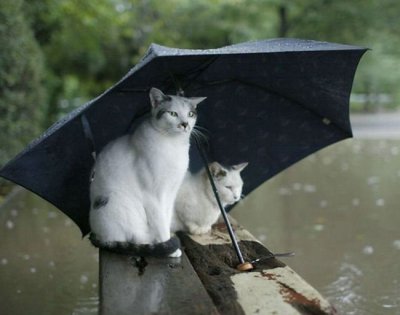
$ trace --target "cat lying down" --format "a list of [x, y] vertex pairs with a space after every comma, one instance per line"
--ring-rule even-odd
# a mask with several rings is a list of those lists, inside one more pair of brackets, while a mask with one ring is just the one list
[[[171, 227], [171, 231], [185, 231], [194, 234], [202, 234], [207, 233], [211, 230], [211, 226], [216, 222], [220, 214], [220, 211], [207, 175], [206, 169], [204, 168], [194, 175], [188, 171], [180, 188], [177, 195]], [[219, 196], [223, 206], [231, 205], [240, 200], [242, 192], [243, 182], [240, 173], [249, 163], [244, 163], [228, 167], [224, 167], [216, 162], [208, 164], [214, 180]]]

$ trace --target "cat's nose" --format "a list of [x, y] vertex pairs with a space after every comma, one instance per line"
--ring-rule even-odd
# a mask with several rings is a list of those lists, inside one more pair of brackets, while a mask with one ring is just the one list
[[188, 123], [187, 122], [183, 122], [179, 125], [185, 130], [186, 130], [188, 126]]

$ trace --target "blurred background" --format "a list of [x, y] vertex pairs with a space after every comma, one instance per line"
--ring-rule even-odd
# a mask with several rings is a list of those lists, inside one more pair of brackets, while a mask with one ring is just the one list
[[[343, 314], [400, 314], [400, 286], [398, 279], [400, 271], [394, 261], [400, 257], [399, 213], [396, 192], [400, 179], [400, 116], [398, 109], [400, 102], [400, 36], [400, 2], [395, 0], [304, 0], [300, 1], [270, 0], [104, 0], [90, 1], [68, 0], [1, 0], [0, 9], [0, 167], [63, 115], [98, 95], [117, 81], [140, 60], [151, 43], [183, 48], [215, 48], [245, 41], [282, 37], [296, 37], [364, 46], [372, 49], [362, 59], [355, 78], [351, 100], [352, 118], [356, 139], [343, 142], [313, 155], [272, 179], [249, 196], [233, 211], [233, 215], [273, 251], [295, 250], [298, 256], [286, 262], [331, 299]], [[97, 253], [81, 237], [79, 231], [66, 216], [40, 199], [1, 180], [0, 185], [0, 201], [4, 201], [0, 214], [0, 305], [11, 314], [87, 314], [97, 312]], [[34, 289], [39, 282], [41, 289]]]

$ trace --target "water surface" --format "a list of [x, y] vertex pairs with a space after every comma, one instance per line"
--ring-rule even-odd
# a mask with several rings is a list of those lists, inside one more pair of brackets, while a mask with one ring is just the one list
[[[251, 194], [233, 211], [233, 215], [271, 250], [277, 252], [294, 250], [296, 257], [283, 259], [287, 263], [331, 301], [342, 314], [400, 314], [400, 197], [398, 192], [400, 184], [400, 140], [347, 140], [316, 153], [273, 178]], [[63, 214], [38, 197], [23, 189], [1, 207], [0, 212], [0, 314], [44, 315], [49, 314], [96, 314], [98, 307], [98, 254], [86, 239], [82, 240], [79, 229]]]
[[59, 211], [38, 197], [22, 189], [19, 189], [0, 207], [0, 314], [22, 314], [26, 315], [67, 314], [81, 315], [86, 314], [97, 314], [98, 302], [98, 259], [97, 250], [91, 247], [87, 240], [82, 240], [80, 231], [71, 220]]
[[296, 257], [283, 259], [287, 263], [331, 301], [342, 314], [400, 314], [400, 196], [399, 192], [400, 180], [400, 140], [356, 140], [352, 139], [342, 142], [325, 149], [307, 158], [283, 172], [264, 184], [242, 201], [232, 212], [235, 217], [271, 250], [276, 252], [295, 251]]

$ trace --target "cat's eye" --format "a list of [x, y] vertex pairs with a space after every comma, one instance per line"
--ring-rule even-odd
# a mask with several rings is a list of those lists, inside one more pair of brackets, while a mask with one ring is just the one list
[[188, 114], [189, 117], [194, 117], [196, 114], [196, 112], [192, 111], [191, 110]]
[[174, 111], [169, 111], [168, 113], [173, 117], [177, 117], [178, 115], [178, 113]]

